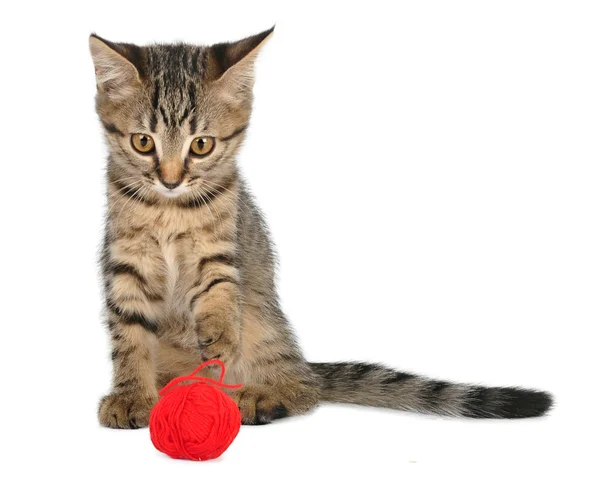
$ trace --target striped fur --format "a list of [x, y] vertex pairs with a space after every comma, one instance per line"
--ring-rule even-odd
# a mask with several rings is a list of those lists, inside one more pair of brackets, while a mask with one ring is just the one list
[[[134, 428], [147, 425], [150, 410], [157, 398], [157, 390], [175, 376], [189, 373], [203, 361], [217, 357], [227, 364], [227, 382], [244, 382], [243, 389], [231, 393], [241, 410], [244, 424], [264, 424], [278, 418], [307, 412], [323, 401], [351, 403], [446, 415], [513, 418], [542, 415], [552, 402], [546, 393], [509, 388], [486, 388], [429, 380], [368, 363], [313, 364], [306, 362], [278, 302], [274, 281], [275, 260], [266, 225], [236, 167], [236, 155], [245, 135], [251, 114], [253, 62], [270, 31], [236, 42], [212, 46], [170, 45], [139, 46], [113, 43], [91, 35], [90, 46], [97, 76], [96, 105], [108, 145], [106, 234], [101, 258], [106, 304], [106, 320], [111, 339], [113, 367], [112, 391], [100, 402], [99, 418], [102, 425], [119, 428]], [[195, 137], [213, 137], [216, 147], [202, 159], [190, 153], [190, 144]], [[152, 137], [156, 149], [145, 154], [135, 151], [130, 137], [137, 132]]]

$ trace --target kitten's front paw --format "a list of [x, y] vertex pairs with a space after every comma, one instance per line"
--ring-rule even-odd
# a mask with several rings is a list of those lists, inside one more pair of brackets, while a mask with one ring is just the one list
[[203, 360], [220, 359], [227, 367], [233, 362], [237, 356], [239, 351], [239, 333], [232, 329], [233, 324], [219, 321], [215, 318], [207, 318], [200, 323], [198, 329], [198, 341], [199, 347]]
[[148, 426], [150, 412], [158, 398], [154, 396], [143, 396], [139, 394], [132, 393], [114, 394], [106, 395], [100, 402], [98, 416], [100, 422], [103, 426], [120, 429], [135, 429]]

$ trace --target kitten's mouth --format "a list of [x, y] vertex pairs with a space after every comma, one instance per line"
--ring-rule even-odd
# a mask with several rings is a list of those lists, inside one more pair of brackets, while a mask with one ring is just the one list
[[189, 191], [188, 187], [184, 184], [181, 184], [176, 187], [172, 188], [168, 188], [159, 182], [155, 182], [153, 186], [154, 190], [164, 197], [169, 198], [176, 198], [181, 196]]

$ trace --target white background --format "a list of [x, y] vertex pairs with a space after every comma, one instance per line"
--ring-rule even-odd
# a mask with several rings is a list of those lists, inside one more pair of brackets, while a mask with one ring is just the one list
[[[599, 248], [600, 14], [595, 1], [315, 2], [129, 2], [14, 2], [3, 8], [0, 32], [2, 271], [2, 473], [14, 476], [4, 483], [436, 483], [440, 480], [480, 483], [538, 483], [548, 477], [573, 483], [597, 483], [598, 388]], [[110, 374], [108, 340], [100, 321], [101, 303], [96, 263], [104, 208], [103, 167], [106, 153], [94, 107], [95, 82], [86, 39], [92, 30], [113, 41], [146, 42], [183, 40], [202, 44], [237, 39], [276, 24], [276, 32], [258, 61], [255, 112], [240, 163], [268, 219], [281, 258], [280, 285], [283, 305], [310, 360], [370, 359], [440, 378], [486, 384], [531, 386], [554, 392], [557, 404], [550, 417], [525, 421], [474, 421], [329, 405], [307, 416], [256, 428], [244, 427], [230, 449], [217, 462], [195, 463], [171, 460], [153, 449], [147, 430], [117, 431], [99, 428], [96, 418], [97, 399], [108, 390]]]

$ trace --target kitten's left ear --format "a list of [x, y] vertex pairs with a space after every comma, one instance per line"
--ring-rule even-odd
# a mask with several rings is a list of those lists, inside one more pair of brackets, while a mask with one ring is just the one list
[[95, 68], [98, 90], [105, 93], [111, 98], [117, 100], [122, 99], [130, 95], [141, 86], [141, 77], [143, 72], [144, 54], [143, 49], [132, 44], [112, 43], [92, 33], [89, 39], [89, 45]]
[[248, 37], [236, 42], [218, 44], [211, 46], [210, 51], [209, 58], [211, 62], [211, 77], [216, 83], [224, 88], [231, 95], [235, 97], [245, 96], [250, 94], [254, 83], [254, 64], [260, 50], [271, 36], [275, 26], [272, 28], [256, 35]]

